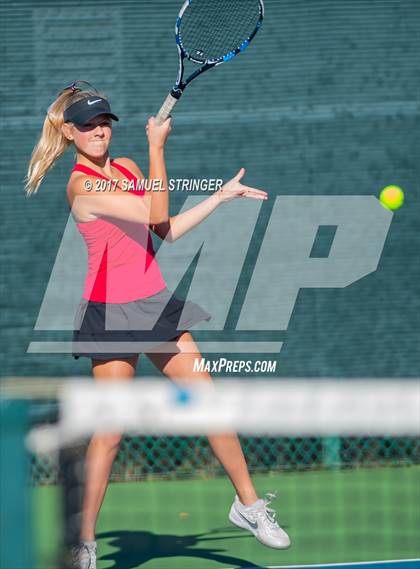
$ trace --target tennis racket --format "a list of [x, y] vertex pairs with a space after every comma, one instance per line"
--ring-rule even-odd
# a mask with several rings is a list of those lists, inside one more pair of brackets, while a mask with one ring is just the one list
[[[264, 5], [262, 0], [185, 0], [177, 18], [175, 27], [176, 41], [179, 57], [179, 72], [175, 83], [156, 117], [157, 124], [162, 124], [170, 114], [175, 105], [182, 95], [187, 85], [204, 72], [223, 63], [232, 59], [247, 48], [262, 25], [264, 14]], [[184, 69], [185, 59], [200, 67], [196, 69], [184, 81]]]

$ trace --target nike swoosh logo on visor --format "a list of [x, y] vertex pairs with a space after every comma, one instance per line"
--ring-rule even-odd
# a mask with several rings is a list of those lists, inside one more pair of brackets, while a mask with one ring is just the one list
[[97, 100], [89, 101], [88, 99], [87, 103], [88, 105], [92, 105], [96, 103], [101, 101], [101, 99], [95, 99]]
[[255, 529], [259, 528], [258, 527], [258, 523], [256, 522], [252, 522], [248, 519], [241, 513], [239, 511], [240, 516], [252, 527]]

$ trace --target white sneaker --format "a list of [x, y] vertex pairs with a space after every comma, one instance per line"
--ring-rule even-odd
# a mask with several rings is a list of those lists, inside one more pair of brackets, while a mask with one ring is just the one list
[[289, 547], [291, 543], [290, 539], [286, 532], [280, 527], [275, 519], [276, 514], [274, 510], [267, 507], [276, 496], [275, 494], [267, 494], [264, 499], [260, 499], [252, 505], [248, 506], [243, 505], [236, 495], [229, 514], [229, 520], [235, 525], [252, 532], [258, 541], [267, 546], [277, 549], [285, 549]]
[[81, 542], [78, 546], [73, 549], [72, 554], [72, 567], [75, 569], [96, 569], [96, 542], [94, 541], [92, 542]]

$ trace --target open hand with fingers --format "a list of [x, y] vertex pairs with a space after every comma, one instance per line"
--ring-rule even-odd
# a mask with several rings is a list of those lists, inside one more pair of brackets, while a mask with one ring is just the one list
[[227, 202], [237, 198], [248, 197], [246, 198], [260, 199], [264, 200], [268, 199], [268, 195], [265, 191], [243, 185], [240, 181], [245, 174], [245, 169], [241, 168], [235, 177], [230, 180], [221, 187], [216, 194], [221, 202]]

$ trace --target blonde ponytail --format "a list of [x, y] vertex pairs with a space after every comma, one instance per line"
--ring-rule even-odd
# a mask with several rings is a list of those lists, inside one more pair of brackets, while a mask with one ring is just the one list
[[28, 196], [37, 192], [42, 181], [47, 173], [54, 165], [72, 143], [64, 135], [62, 131], [62, 126], [64, 122], [63, 116], [64, 110], [74, 103], [83, 98], [98, 94], [97, 90], [87, 90], [83, 91], [69, 87], [62, 92], [52, 104], [49, 108], [45, 119], [41, 136], [32, 153], [25, 182], [25, 189]]

